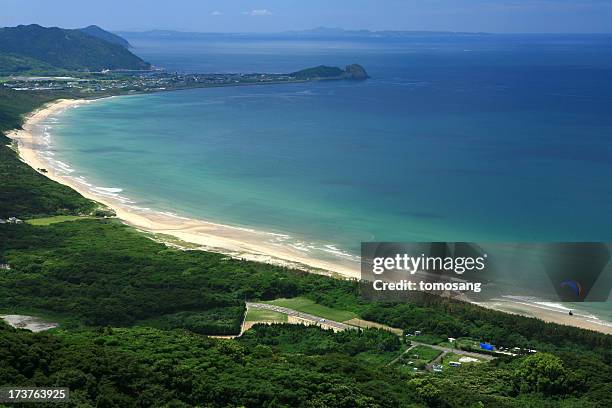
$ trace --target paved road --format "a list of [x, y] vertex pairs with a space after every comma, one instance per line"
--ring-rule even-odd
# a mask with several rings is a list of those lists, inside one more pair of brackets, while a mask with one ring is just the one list
[[412, 344], [417, 345], [421, 345], [445, 352], [451, 352], [460, 355], [464, 355], [473, 357], [486, 360], [492, 360], [496, 357], [490, 355], [473, 352], [452, 348], [442, 346], [434, 345], [423, 343], [416, 341], [410, 340]]
[[[358, 329], [358, 327], [327, 319], [317, 316], [300, 312], [292, 309], [265, 303], [256, 303], [246, 302], [247, 309], [256, 309], [273, 311], [306, 320], [315, 324], [327, 326], [339, 330]], [[402, 355], [417, 346], [425, 346], [444, 352], [427, 366], [429, 368], [446, 353], [454, 353], [459, 355], [463, 355], [485, 360], [491, 360], [495, 358], [494, 356], [467, 351], [441, 346], [428, 344], [416, 341], [412, 337], [409, 339], [411, 342], [411, 347], [406, 350]], [[395, 363], [401, 356], [392, 361], [389, 365]]]
[[310, 314], [300, 312], [295, 310], [266, 303], [254, 303], [246, 302], [247, 309], [256, 309], [273, 311], [302, 319], [314, 323], [312, 324], [324, 325], [338, 330], [357, 329], [356, 327]]

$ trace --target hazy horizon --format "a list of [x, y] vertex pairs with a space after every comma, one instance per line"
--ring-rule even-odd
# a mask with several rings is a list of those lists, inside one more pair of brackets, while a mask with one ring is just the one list
[[388, 0], [384, 2], [368, 0], [340, 0], [330, 4], [322, 0], [312, 0], [307, 4], [281, 0], [238, 0], [230, 2], [215, 0], [206, 1], [176, 0], [170, 4], [151, 5], [151, 1], [137, 0], [131, 1], [107, 0], [102, 7], [92, 8], [82, 1], [72, 0], [60, 0], [52, 2], [37, 0], [30, 1], [27, 8], [19, 0], [3, 0], [3, 12], [0, 16], [0, 26], [14, 26], [22, 24], [36, 24], [69, 28], [76, 28], [94, 24], [110, 31], [139, 32], [157, 29], [187, 32], [212, 33], [273, 33], [306, 30], [316, 27], [341, 27], [346, 30], [397, 31], [435, 31], [503, 33], [612, 33], [612, 2], [600, 0]]
[[34, 22], [31, 23], [0, 26], [2, 28], [15, 27], [21, 25], [38, 25], [48, 28], [79, 29], [91, 26], [97, 26], [112, 33], [139, 34], [157, 32], [167, 32], [183, 34], [210, 34], [229, 35], [233, 34], [250, 35], [268, 35], [313, 32], [317, 30], [332, 30], [343, 31], [347, 33], [360, 32], [380, 33], [385, 32], [408, 33], [434, 33], [462, 34], [505, 35], [612, 35], [612, 32], [596, 32], [598, 31], [584, 32], [503, 32], [481, 31], [464, 31], [442, 30], [430, 30], [424, 29], [420, 30], [400, 29], [396, 30], [390, 29], [373, 30], [362, 28], [348, 29], [341, 27], [336, 27], [322, 26], [300, 29], [276, 31], [197, 31], [177, 29], [169, 29], [155, 28], [136, 30], [113, 29], [97, 24], [84, 24], [77, 26], [46, 25]]

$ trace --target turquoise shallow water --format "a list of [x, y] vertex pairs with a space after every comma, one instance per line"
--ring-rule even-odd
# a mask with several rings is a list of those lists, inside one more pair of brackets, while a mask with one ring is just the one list
[[612, 105], [609, 74], [596, 68], [525, 66], [473, 66], [450, 69], [451, 74], [402, 67], [400, 58], [395, 76], [374, 71], [372, 80], [360, 83], [336, 82], [207, 89], [113, 98], [68, 111], [52, 130], [57, 155], [100, 186], [123, 189], [123, 194], [137, 201], [139, 205], [230, 223], [290, 233], [311, 240], [322, 240], [355, 252], [362, 240], [560, 241], [609, 239], [612, 231], [610, 176], [612, 172]]
[[[422, 105], [409, 110], [402, 106], [382, 105], [368, 92], [378, 84], [372, 83], [327, 83], [197, 90], [116, 98], [98, 102], [66, 112], [53, 130], [58, 156], [73, 165], [97, 186], [123, 189], [123, 194], [138, 201], [138, 205], [236, 224], [260, 227], [325, 241], [353, 250], [364, 240], [587, 240], [607, 237], [612, 226], [606, 212], [612, 202], [606, 180], [610, 174], [610, 163], [600, 159], [590, 163], [580, 155], [604, 155], [609, 142], [595, 137], [593, 151], [586, 153], [581, 139], [572, 140], [581, 130], [559, 114], [555, 134], [543, 133], [556, 113], [548, 113], [536, 121], [534, 112], [426, 112]], [[420, 92], [421, 84], [407, 85], [400, 92]]]
[[70, 110], [47, 122], [55, 158], [72, 167], [73, 173], [107, 194], [119, 194], [138, 207], [291, 235], [291, 243], [306, 251], [316, 247], [330, 252], [357, 253], [361, 241], [610, 241], [612, 237], [612, 187], [612, 36], [493, 36], [485, 38], [396, 42], [332, 42], [217, 40], [201, 44], [133, 41], [137, 52], [155, 64], [188, 71], [286, 72], [321, 63], [334, 64], [363, 63], [373, 78], [365, 82], [328, 82], [193, 90], [112, 98]]

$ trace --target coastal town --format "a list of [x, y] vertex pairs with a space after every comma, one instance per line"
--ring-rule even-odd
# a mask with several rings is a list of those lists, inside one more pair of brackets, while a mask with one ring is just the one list
[[192, 88], [249, 85], [303, 82], [320, 80], [361, 79], [367, 78], [367, 74], [363, 68], [357, 64], [351, 64], [344, 70], [334, 67], [320, 66], [286, 74], [280, 73], [188, 73], [170, 72], [162, 70], [144, 71], [127, 71], [73, 72], [66, 76], [33, 76], [15, 75], [0, 77], [0, 83], [3, 87], [18, 91], [64, 91], [81, 94], [83, 96], [90, 94], [107, 94], [133, 92], [151, 92]]
[[27, 91], [74, 90], [82, 92], [100, 92], [116, 90], [120, 91], [149, 92], [171, 89], [176, 89], [196, 87], [219, 86], [264, 83], [288, 82], [297, 81], [297, 78], [283, 74], [185, 74], [156, 71], [131, 74], [98, 74], [89, 76], [13, 76], [4, 78], [2, 86], [19, 91]]

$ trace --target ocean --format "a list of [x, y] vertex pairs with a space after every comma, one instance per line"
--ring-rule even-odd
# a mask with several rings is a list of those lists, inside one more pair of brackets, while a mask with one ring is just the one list
[[187, 39], [128, 37], [137, 55], [159, 67], [182, 72], [290, 72], [319, 64], [343, 66], [354, 62], [363, 65], [372, 78], [363, 82], [341, 81], [201, 89], [112, 98], [66, 111], [48, 122], [55, 157], [70, 166], [70, 170], [107, 194], [116, 194], [137, 207], [289, 235], [289, 244], [304, 251], [321, 251], [340, 256], [357, 256], [362, 241], [478, 241], [483, 242], [612, 241], [612, 35], [422, 35], [401, 39], [310, 39], [213, 35]]

